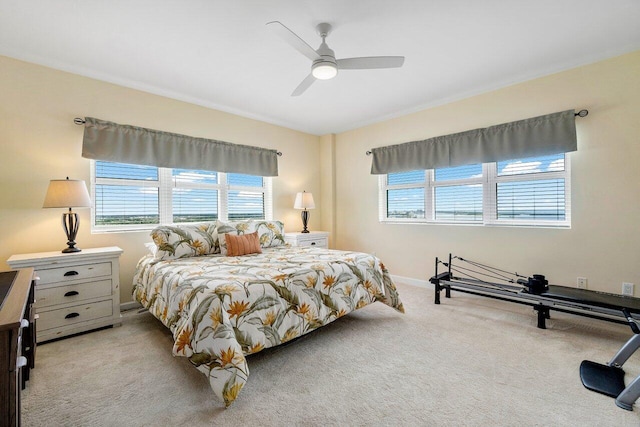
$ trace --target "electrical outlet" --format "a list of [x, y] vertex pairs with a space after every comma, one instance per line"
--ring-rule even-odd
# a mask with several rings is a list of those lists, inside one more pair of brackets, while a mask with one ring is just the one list
[[587, 289], [587, 287], [588, 279], [585, 277], [577, 277], [576, 286], [581, 289]]
[[633, 296], [634, 294], [634, 283], [624, 282], [622, 284], [622, 295]]

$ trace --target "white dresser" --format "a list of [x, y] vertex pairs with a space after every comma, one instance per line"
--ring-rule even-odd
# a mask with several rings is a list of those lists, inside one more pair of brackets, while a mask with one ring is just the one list
[[314, 246], [324, 248], [328, 248], [329, 233], [322, 231], [310, 231], [309, 233], [293, 232], [285, 233], [285, 242], [293, 246]]
[[101, 327], [121, 324], [119, 281], [119, 258], [123, 251], [118, 247], [84, 249], [76, 253], [49, 252], [13, 255], [6, 262], [14, 269], [32, 267], [36, 276], [35, 301], [35, 310], [38, 317], [36, 324], [37, 341], [42, 342]]

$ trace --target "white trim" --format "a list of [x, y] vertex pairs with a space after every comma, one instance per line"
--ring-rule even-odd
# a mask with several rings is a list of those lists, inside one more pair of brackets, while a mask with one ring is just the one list
[[385, 222], [387, 218], [387, 185], [386, 187], [387, 179], [387, 175], [378, 175], [378, 184], [379, 188], [378, 195], [378, 206], [379, 222]]
[[130, 302], [121, 303], [120, 305], [120, 309], [121, 313], [125, 311], [133, 310], [137, 309], [142, 308], [142, 306], [139, 302], [135, 301], [128, 301]]
[[272, 177], [263, 177], [263, 184], [264, 206], [265, 220], [269, 221], [273, 220], [273, 194]]
[[159, 217], [160, 225], [171, 221], [173, 217], [173, 190], [176, 186], [176, 185], [171, 168], [158, 167], [158, 180], [157, 184], [158, 188]]
[[392, 280], [395, 282], [406, 284], [417, 287], [426, 288], [432, 288], [433, 285], [427, 280], [417, 279], [406, 277], [395, 275], [391, 275]]

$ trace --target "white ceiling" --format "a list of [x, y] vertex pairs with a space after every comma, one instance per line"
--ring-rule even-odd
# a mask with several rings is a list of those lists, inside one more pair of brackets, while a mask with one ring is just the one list
[[[386, 119], [635, 50], [640, 50], [640, 0], [199, 0], [0, 0], [0, 55], [7, 56], [315, 134], [337, 133]], [[330, 22], [334, 28], [327, 41], [338, 57], [402, 55], [406, 57], [404, 68], [383, 70], [342, 70], [334, 80], [318, 81], [300, 97], [289, 96], [310, 70], [310, 61], [267, 29], [266, 22], [279, 20], [316, 49], [321, 41], [314, 29], [319, 22]]]

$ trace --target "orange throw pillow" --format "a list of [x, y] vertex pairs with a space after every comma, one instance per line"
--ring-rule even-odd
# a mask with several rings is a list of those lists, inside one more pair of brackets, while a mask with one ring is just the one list
[[238, 256], [258, 253], [262, 253], [257, 231], [252, 233], [243, 235], [233, 235], [229, 233], [225, 233], [225, 237], [227, 248], [227, 256]]

